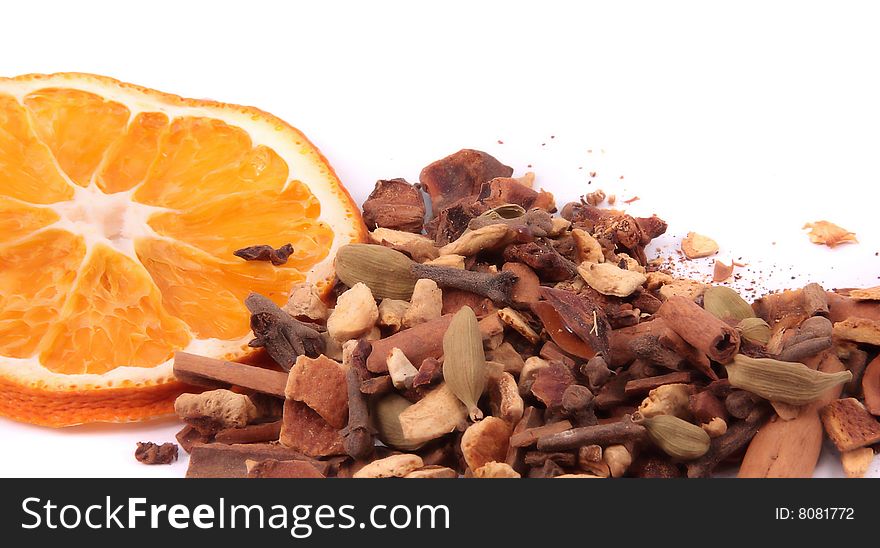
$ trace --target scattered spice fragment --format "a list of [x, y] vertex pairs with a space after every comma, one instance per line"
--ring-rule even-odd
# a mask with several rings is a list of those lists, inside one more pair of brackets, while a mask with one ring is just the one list
[[276, 266], [280, 266], [285, 264], [294, 251], [292, 244], [288, 243], [276, 249], [269, 245], [257, 245], [239, 249], [233, 252], [234, 255], [247, 261], [267, 261]]
[[732, 262], [729, 266], [720, 260], [716, 259], [714, 262], [713, 273], [713, 282], [717, 283], [725, 281], [729, 279], [733, 273], [734, 269], [734, 265]]
[[811, 242], [818, 245], [826, 245], [831, 248], [848, 243], [858, 243], [855, 233], [849, 231], [833, 223], [823, 220], [805, 224], [801, 229], [810, 229], [808, 235]]
[[141, 463], [150, 465], [169, 464], [177, 460], [178, 456], [178, 446], [173, 443], [164, 443], [160, 445], [152, 442], [137, 442], [137, 448], [135, 452], [135, 458]]

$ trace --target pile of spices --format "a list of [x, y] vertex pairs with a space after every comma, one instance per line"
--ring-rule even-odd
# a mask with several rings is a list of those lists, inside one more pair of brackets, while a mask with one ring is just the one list
[[[795, 477], [812, 475], [825, 435], [840, 449], [843, 468], [852, 477], [864, 475], [880, 441], [880, 289], [828, 291], [816, 284], [766, 296], [750, 304], [732, 289], [673, 276], [645, 256], [646, 245], [666, 231], [665, 221], [598, 207], [605, 197], [593, 194], [558, 210], [552, 194], [532, 188], [533, 174], [514, 179], [512, 169], [482, 151], [463, 150], [425, 167], [416, 186], [402, 179], [379, 181], [363, 208], [373, 243], [344, 246], [335, 258], [339, 281], [332, 304], [323, 302], [313, 286], [297, 286], [284, 309], [258, 294], [247, 299], [260, 363], [232, 363], [179, 353], [173, 367], [178, 379], [210, 390], [181, 396], [174, 407], [185, 425], [176, 438], [191, 457], [187, 477], [405, 477], [409, 478], [708, 477], [720, 466], [733, 466], [741, 477]], [[684, 246], [689, 256], [710, 256], [718, 247], [711, 239], [692, 233]], [[240, 252], [243, 258], [282, 263], [289, 251], [257, 246]], [[137, 454], [147, 462], [170, 460], [170, 449], [143, 446]], [[425, 192], [433, 216], [425, 222]]]

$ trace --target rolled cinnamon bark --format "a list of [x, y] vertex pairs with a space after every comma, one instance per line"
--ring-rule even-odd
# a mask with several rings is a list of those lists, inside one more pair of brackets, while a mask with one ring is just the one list
[[711, 359], [723, 364], [729, 363], [739, 350], [740, 338], [736, 330], [720, 320], [689, 299], [681, 296], [674, 296], [667, 300], [660, 308], [657, 314], [666, 321], [666, 325], [692, 346], [705, 354]]

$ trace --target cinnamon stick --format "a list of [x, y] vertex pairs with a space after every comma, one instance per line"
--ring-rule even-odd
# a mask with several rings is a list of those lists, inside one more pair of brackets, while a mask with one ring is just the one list
[[234, 444], [245, 444], [276, 441], [279, 439], [282, 421], [277, 421], [250, 425], [240, 428], [229, 428], [221, 430], [214, 437], [215, 442], [229, 445]]
[[288, 375], [283, 372], [190, 354], [185, 352], [176, 352], [174, 357], [173, 370], [175, 377], [184, 382], [193, 384], [202, 385], [207, 381], [209, 385], [216, 386], [218, 382], [227, 385], [233, 385], [283, 398]]
[[660, 308], [658, 313], [666, 322], [669, 328], [698, 350], [704, 353], [711, 359], [723, 364], [730, 362], [739, 349], [740, 337], [736, 330], [714, 316], [688, 298], [680, 296], [672, 296]]
[[246, 461], [250, 460], [259, 461], [270, 459], [281, 460], [298, 460], [310, 463], [325, 476], [329, 469], [329, 463], [312, 459], [294, 450], [279, 445], [267, 444], [252, 444], [236, 445], [214, 444], [197, 444], [192, 447], [189, 465], [186, 478], [242, 478], [247, 477], [247, 470]]
[[654, 389], [663, 385], [681, 383], [688, 384], [692, 382], [693, 376], [692, 372], [681, 371], [667, 374], [628, 381], [625, 386], [624, 392], [627, 396], [645, 394]]
[[528, 428], [510, 437], [509, 447], [526, 447], [534, 444], [542, 437], [563, 432], [572, 428], [571, 422], [564, 420], [557, 422], [532, 428]]
[[412, 363], [421, 364], [425, 358], [440, 358], [443, 353], [443, 337], [454, 315], [446, 315], [437, 319], [429, 321], [399, 332], [384, 339], [373, 341], [373, 349], [366, 363], [368, 370], [374, 373], [387, 373], [387, 366], [386, 362], [388, 354], [393, 348], [399, 348]]

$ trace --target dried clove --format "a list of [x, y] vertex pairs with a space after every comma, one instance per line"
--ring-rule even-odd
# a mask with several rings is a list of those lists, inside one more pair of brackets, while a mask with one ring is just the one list
[[280, 266], [285, 264], [294, 251], [292, 244], [288, 243], [276, 249], [269, 245], [259, 245], [251, 246], [239, 249], [233, 252], [234, 255], [248, 261], [267, 261], [276, 266]]
[[577, 275], [577, 265], [560, 255], [553, 246], [539, 240], [530, 243], [509, 245], [504, 251], [503, 256], [506, 261], [523, 263], [530, 267], [545, 281], [566, 281]]
[[448, 267], [414, 263], [411, 267], [412, 274], [417, 278], [427, 278], [433, 280], [442, 288], [453, 288], [471, 292], [488, 298], [500, 306], [511, 306], [513, 302], [513, 287], [518, 278], [514, 273], [508, 271], [495, 274], [483, 273]]
[[298, 356], [305, 355], [314, 359], [325, 351], [325, 341], [321, 334], [317, 325], [311, 325], [298, 321], [282, 310], [269, 299], [257, 293], [251, 293], [244, 302], [251, 314], [251, 329], [256, 337], [248, 345], [252, 347], [264, 347], [271, 358], [287, 372], [295, 363]]
[[374, 444], [373, 435], [376, 431], [372, 428], [367, 398], [361, 391], [361, 378], [357, 368], [349, 367], [346, 373], [346, 379], [348, 398], [348, 419], [347, 426], [340, 432], [343, 437], [343, 444], [346, 454], [355, 459], [363, 459], [368, 457], [373, 450]]

